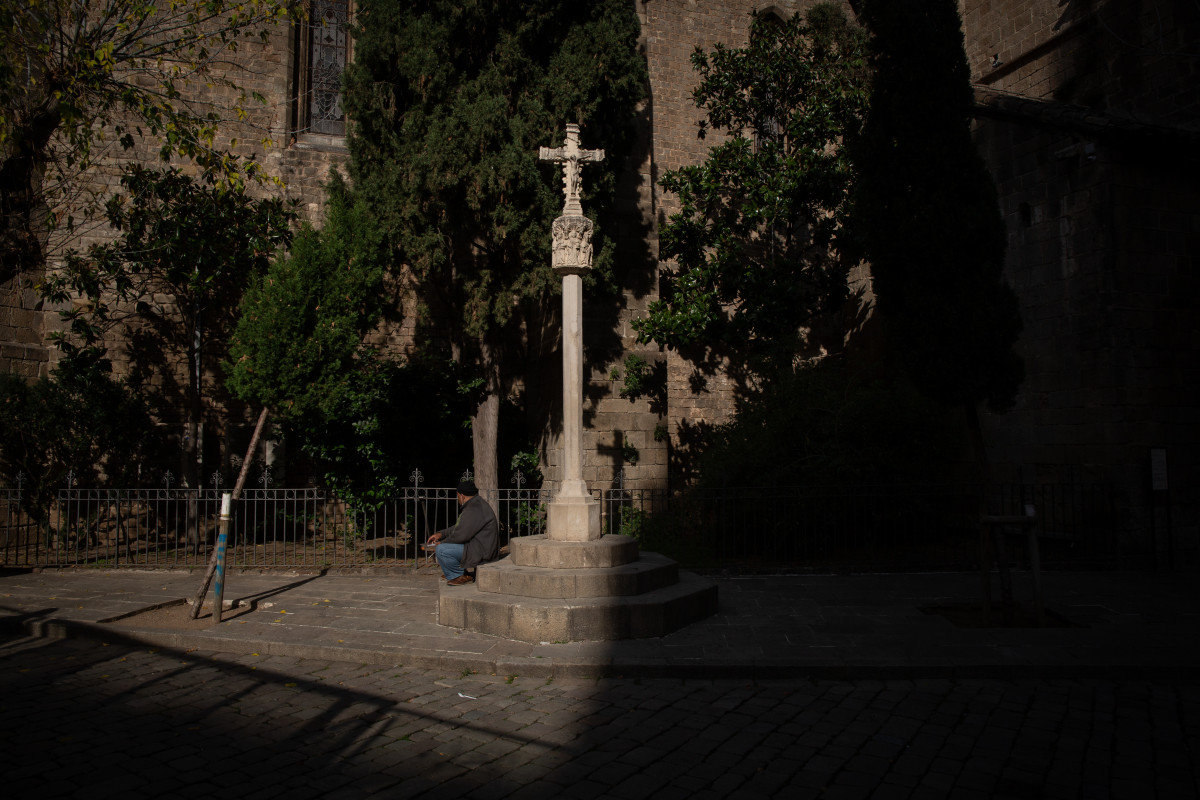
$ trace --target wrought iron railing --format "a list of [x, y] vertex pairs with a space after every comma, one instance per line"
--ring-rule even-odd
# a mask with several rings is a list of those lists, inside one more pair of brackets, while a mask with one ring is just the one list
[[[971, 566], [978, 557], [980, 500], [971, 486], [934, 486], [772, 489], [730, 488], [676, 492], [616, 488], [599, 492], [603, 532], [636, 536], [644, 549], [662, 551], [693, 567], [737, 566], [880, 569]], [[221, 492], [217, 489], [109, 489], [63, 488], [48, 508], [33, 516], [22, 508], [21, 484], [0, 491], [0, 565], [11, 567], [90, 565], [110, 567], [187, 568], [206, 565], [215, 539]], [[426, 488], [418, 485], [368, 509], [355, 508], [321, 488], [245, 490], [232, 509], [228, 562], [231, 568], [417, 567], [427, 561], [419, 546], [431, 532], [453, 525], [458, 513], [454, 488]], [[1044, 562], [1112, 562], [1119, 557], [1113, 492], [1101, 484], [1001, 486], [987, 505], [990, 513], [1019, 514], [1032, 505]], [[498, 513], [502, 545], [516, 537], [544, 532], [547, 490], [517, 488], [488, 493]]]
[[[0, 490], [0, 564], [7, 566], [47, 566], [88, 565], [113, 567], [184, 568], [206, 564], [216, 535], [221, 492], [214, 489], [62, 489], [52, 505], [36, 518], [21, 508], [20, 488]], [[419, 565], [424, 556], [419, 546], [432, 532], [453, 525], [458, 515], [455, 489], [418, 487], [401, 490], [394, 498], [366, 509], [355, 508], [320, 488], [290, 489], [248, 489], [232, 504], [228, 558], [229, 567], [340, 567], [382, 565]], [[493, 493], [503, 544], [511, 537], [540, 532], [546, 495], [543, 490], [517, 489]]]

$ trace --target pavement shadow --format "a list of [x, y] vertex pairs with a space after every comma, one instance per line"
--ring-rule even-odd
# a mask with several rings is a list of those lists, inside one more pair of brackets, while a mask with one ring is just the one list
[[[436, 739], [432, 732], [462, 728], [474, 748], [481, 739], [506, 741], [513, 750], [537, 741], [512, 729], [465, 718], [460, 710], [407, 703], [416, 670], [290, 659], [291, 672], [270, 668], [270, 657], [206, 655], [169, 648], [149, 648], [115, 634], [106, 641], [11, 638], [0, 647], [0, 690], [6, 727], [23, 732], [0, 752], [0, 767], [14, 796], [155, 796], [269, 796], [285, 786], [311, 798], [356, 784], [364, 797], [389, 786], [399, 786], [400, 796], [414, 796], [471, 771], [451, 761], [463, 745]], [[352, 676], [379, 676], [379, 684], [397, 690], [375, 692], [333, 685], [335, 679]], [[448, 681], [437, 684], [449, 703], [479, 703]], [[361, 757], [386, 750], [392, 754], [382, 762]]]

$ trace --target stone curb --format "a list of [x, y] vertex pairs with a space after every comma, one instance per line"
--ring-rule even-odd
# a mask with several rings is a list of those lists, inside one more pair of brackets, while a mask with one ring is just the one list
[[489, 657], [395, 649], [382, 651], [364, 648], [267, 641], [250, 642], [238, 637], [155, 630], [53, 618], [31, 619], [14, 616], [0, 619], [0, 634], [47, 639], [84, 639], [142, 647], [166, 648], [180, 651], [203, 650], [231, 654], [273, 656], [383, 665], [530, 677], [591, 680], [609, 678], [644, 679], [744, 680], [759, 681], [807, 679], [824, 681], [964, 679], [1025, 680], [1197, 680], [1198, 668], [1192, 665], [1119, 664], [896, 664], [808, 664], [792, 661], [756, 662], [710, 662], [643, 659], [624, 661], [598, 661], [510, 656]]

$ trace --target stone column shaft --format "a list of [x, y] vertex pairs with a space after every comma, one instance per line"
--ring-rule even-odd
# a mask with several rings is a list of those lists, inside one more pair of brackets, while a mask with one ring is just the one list
[[563, 323], [562, 356], [563, 360], [563, 469], [561, 492], [577, 496], [588, 495], [582, 472], [583, 452], [582, 434], [583, 430], [582, 296], [582, 277], [577, 274], [563, 275], [562, 293]]

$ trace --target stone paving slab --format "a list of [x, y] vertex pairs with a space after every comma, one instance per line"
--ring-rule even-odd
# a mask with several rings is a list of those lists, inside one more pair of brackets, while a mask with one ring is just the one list
[[[1043, 576], [1047, 609], [1074, 624], [1072, 628], [962, 628], [922, 608], [979, 602], [980, 578], [974, 573], [718, 577], [719, 607], [717, 615], [661, 638], [615, 642], [527, 643], [440, 626], [436, 621], [440, 577], [427, 570], [405, 574], [235, 573], [227, 576], [224, 598], [239, 605], [223, 622], [204, 629], [174, 630], [139, 627], [136, 615], [117, 625], [100, 622], [195, 595], [202, 575], [185, 571], [48, 570], [0, 572], [0, 626], [12, 633], [58, 638], [76, 636], [220, 652], [309, 657], [377, 665], [401, 664], [549, 677], [653, 676], [835, 677], [1166, 676], [1195, 674], [1200, 667], [1200, 607], [1193, 573], [1048, 573]], [[1029, 605], [1029, 575], [1016, 574], [1016, 596]]]

